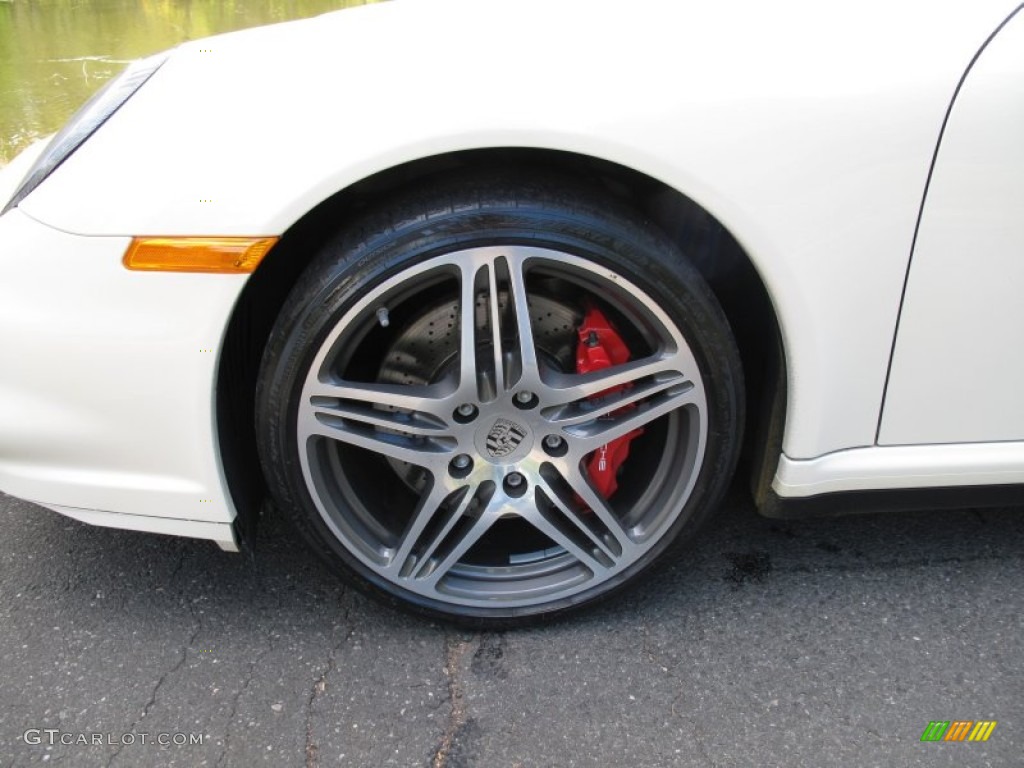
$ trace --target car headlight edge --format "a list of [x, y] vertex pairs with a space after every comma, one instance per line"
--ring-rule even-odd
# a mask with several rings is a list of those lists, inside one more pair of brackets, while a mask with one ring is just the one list
[[117, 77], [106, 84], [86, 102], [51, 140], [32, 166], [0, 214], [1, 215], [14, 208], [37, 187], [72, 154], [142, 86], [159, 68], [169, 56], [169, 52], [163, 52], [132, 63]]

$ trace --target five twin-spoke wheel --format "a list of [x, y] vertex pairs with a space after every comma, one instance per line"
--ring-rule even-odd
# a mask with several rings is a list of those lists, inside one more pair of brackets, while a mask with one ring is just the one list
[[735, 458], [741, 411], [738, 363], [727, 325], [701, 278], [665, 240], [604, 199], [557, 183], [490, 186], [472, 180], [404, 201], [362, 223], [360, 231], [375, 233], [353, 246], [346, 237], [325, 249], [288, 301], [269, 344], [259, 394], [261, 456], [278, 502], [318, 550], [364, 588], [424, 610], [462, 618], [505, 620], [562, 610], [595, 600], [637, 576], [693, 528], [723, 490]]

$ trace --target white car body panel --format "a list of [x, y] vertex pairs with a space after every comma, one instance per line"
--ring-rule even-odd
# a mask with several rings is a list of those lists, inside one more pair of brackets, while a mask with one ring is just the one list
[[53, 504], [42, 504], [46, 507], [58, 513], [91, 525], [193, 538], [214, 540], [224, 551], [239, 552], [237, 534], [229, 522], [210, 522], [175, 518], [81, 509]]
[[162, 517], [178, 519], [185, 530], [199, 531], [229, 543], [235, 512], [222, 475], [216, 440], [213, 407], [217, 350], [244, 275], [150, 274], [126, 271], [120, 263], [129, 240], [123, 237], [83, 237], [48, 228], [16, 209], [0, 218], [0, 360], [5, 361], [0, 381], [0, 486], [5, 492], [50, 506], [76, 508], [82, 520], [92, 509], [119, 516], [117, 526], [152, 531]]
[[[218, 456], [214, 400], [217, 361], [228, 319], [245, 282], [244, 276], [132, 273], [120, 265], [129, 236], [139, 235], [277, 235], [324, 199], [379, 171], [442, 152], [489, 147], [536, 147], [591, 155], [643, 172], [686, 194], [715, 215], [744, 246], [765, 282], [781, 323], [789, 379], [784, 451], [774, 488], [783, 496], [880, 487], [1020, 482], [1024, 445], [874, 447], [901, 294], [925, 182], [946, 109], [968, 62], [1016, 4], [1002, 0], [957, 4], [871, 2], [846, 8], [793, 0], [770, 4], [637, 2], [630, 5], [519, 0], [515, 4], [398, 2], [183, 45], [123, 108], [13, 211], [0, 217], [0, 358], [8, 362], [0, 378], [0, 488], [88, 522], [213, 539], [230, 549], [234, 511]], [[0, 197], [14, 189], [29, 160], [21, 158], [0, 173]]]
[[[565, 150], [607, 159], [648, 174], [687, 194], [719, 218], [751, 254], [773, 298], [784, 336], [789, 374], [789, 403], [784, 450], [793, 459], [874, 444], [899, 301], [921, 196], [943, 116], [964, 69], [983, 42], [1014, 7], [1005, 0], [986, 0], [971, 5], [875, 2], [840, 8], [804, 0], [775, 3], [558, 3], [525, 1], [512, 4], [399, 2], [187, 44], [125, 107], [22, 204], [27, 213], [60, 229], [85, 234], [278, 234], [321, 200], [375, 172], [433, 154], [479, 147], [523, 146]], [[164, 105], [190, 104], [188, 113], [164, 109]]]
[[773, 485], [775, 492], [783, 498], [801, 498], [819, 494], [876, 490], [1015, 484], [1024, 483], [1024, 442], [1006, 442], [945, 445], [903, 446], [880, 446], [837, 452], [813, 460], [795, 461], [782, 457]]
[[927, 195], [899, 327], [879, 439], [881, 444], [909, 444], [1024, 440], [1024, 174], [1024, 13], [1018, 13], [989, 45], [965, 81], [946, 128]]

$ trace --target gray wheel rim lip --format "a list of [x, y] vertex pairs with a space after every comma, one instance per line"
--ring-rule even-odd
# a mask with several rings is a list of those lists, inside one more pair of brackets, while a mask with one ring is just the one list
[[[491, 245], [456, 250], [409, 265], [378, 284], [347, 309], [322, 342], [306, 374], [300, 396], [297, 423], [308, 417], [314, 391], [328, 379], [324, 374], [325, 366], [337, 343], [354, 321], [371, 311], [381, 298], [411, 280], [443, 269], [458, 274], [459, 262], [492, 263], [500, 254], [521, 270], [529, 262], [543, 262], [587, 273], [595, 282], [607, 284], [621, 295], [629, 294], [636, 307], [655, 319], [674, 344], [673, 354], [691, 373], [686, 377], [694, 388], [693, 403], [685, 407], [690, 416], [688, 476], [684, 485], [676, 491], [672, 504], [673, 509], [632, 552], [598, 575], [582, 581], [571, 577], [567, 588], [542, 590], [539, 596], [531, 594], [520, 598], [470, 597], [462, 589], [451, 592], [436, 588], [441, 581], [424, 588], [411, 579], [398, 581], [357, 543], [351, 542], [318, 490], [310, 460], [310, 437], [304, 438], [298, 427], [295, 436], [305, 488], [324, 523], [344, 549], [376, 576], [400, 590], [409, 592], [414, 601], [425, 599], [436, 604], [498, 610], [527, 608], [564, 601], [606, 583], [614, 583], [661, 541], [685, 509], [703, 467], [708, 431], [707, 416], [708, 408], [702, 372], [688, 344], [674, 323], [649, 295], [638, 286], [610, 268], [581, 257], [553, 249], [518, 245]], [[514, 465], [531, 473], [540, 470], [528, 457]], [[537, 435], [536, 444], [541, 445], [543, 435]], [[486, 412], [487, 404], [477, 404]]]

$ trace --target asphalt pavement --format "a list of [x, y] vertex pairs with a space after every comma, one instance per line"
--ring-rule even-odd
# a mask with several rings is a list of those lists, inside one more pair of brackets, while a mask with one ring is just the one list
[[[309, 555], [287, 527], [270, 519], [261, 528], [254, 559], [220, 552], [212, 543], [90, 527], [0, 494], [0, 766], [427, 766], [431, 768], [563, 766], [809, 766], [1024, 766], [1024, 509], [874, 515], [796, 522], [763, 520], [737, 491], [684, 557], [642, 590], [581, 616], [526, 630], [478, 634], [395, 613], [348, 589]], [[921, 742], [930, 721], [997, 721], [988, 742]]]

